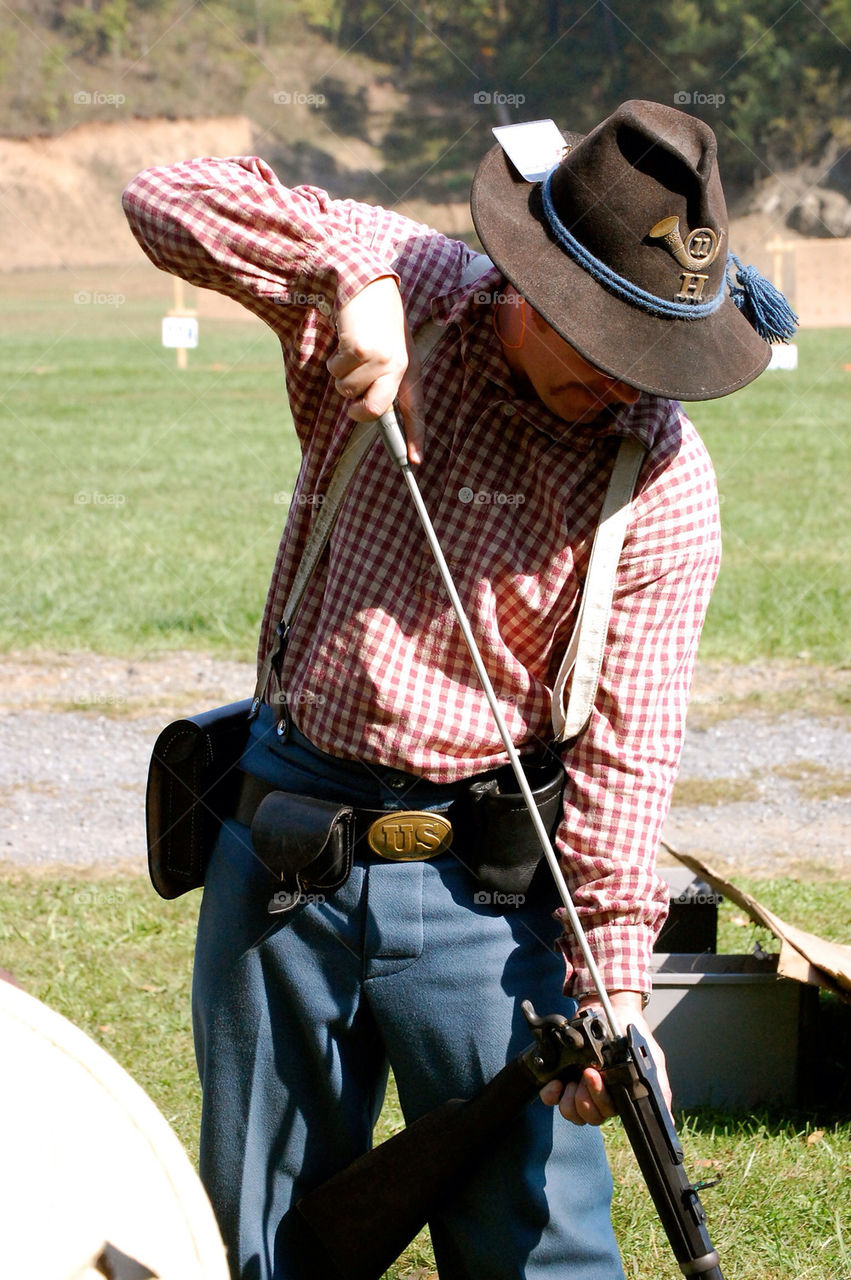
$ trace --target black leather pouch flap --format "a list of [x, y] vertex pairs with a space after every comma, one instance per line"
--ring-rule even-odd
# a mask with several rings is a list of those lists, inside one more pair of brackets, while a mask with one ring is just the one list
[[251, 823], [251, 837], [255, 852], [267, 868], [286, 884], [331, 889], [344, 881], [351, 866], [353, 811], [349, 806], [281, 791], [273, 791], [262, 800]]

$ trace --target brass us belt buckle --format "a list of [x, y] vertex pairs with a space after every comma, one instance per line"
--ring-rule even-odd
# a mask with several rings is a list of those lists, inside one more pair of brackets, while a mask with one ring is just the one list
[[375, 820], [368, 829], [367, 838], [370, 847], [377, 855], [390, 860], [405, 861], [426, 860], [436, 856], [451, 846], [453, 832], [451, 822], [439, 813], [427, 811], [389, 811], [386, 815]]

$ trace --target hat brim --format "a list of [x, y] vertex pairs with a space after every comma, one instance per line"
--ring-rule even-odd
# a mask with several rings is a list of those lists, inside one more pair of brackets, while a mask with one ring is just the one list
[[[770, 347], [758, 334], [727, 295], [716, 313], [698, 320], [658, 317], [614, 295], [573, 260], [556, 242], [539, 212], [538, 185], [525, 181], [498, 144], [485, 155], [473, 179], [471, 209], [475, 229], [489, 257], [541, 317], [592, 365], [640, 390], [674, 399], [698, 401], [724, 396], [748, 384], [764, 370], [770, 358]], [[575, 145], [583, 135], [565, 135], [568, 144]]]

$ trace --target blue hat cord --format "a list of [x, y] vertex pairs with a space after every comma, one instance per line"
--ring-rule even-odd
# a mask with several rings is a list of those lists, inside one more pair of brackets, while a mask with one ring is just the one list
[[[788, 342], [794, 337], [799, 318], [792, 310], [785, 296], [767, 278], [763, 276], [751, 265], [744, 267], [738, 257], [731, 253], [728, 257], [728, 269], [727, 280], [732, 300], [759, 335], [769, 343]], [[738, 284], [733, 284], [729, 274], [733, 263], [737, 267], [736, 278]]]

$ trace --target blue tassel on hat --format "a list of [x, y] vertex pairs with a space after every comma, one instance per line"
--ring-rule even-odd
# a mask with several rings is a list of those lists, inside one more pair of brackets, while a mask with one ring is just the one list
[[[770, 343], [789, 342], [794, 336], [799, 321], [782, 292], [751, 265], [744, 268], [736, 255], [730, 254], [728, 260], [728, 283], [732, 300], [761, 338]], [[736, 278], [738, 285], [733, 285], [729, 275], [729, 262], [737, 264]]]

